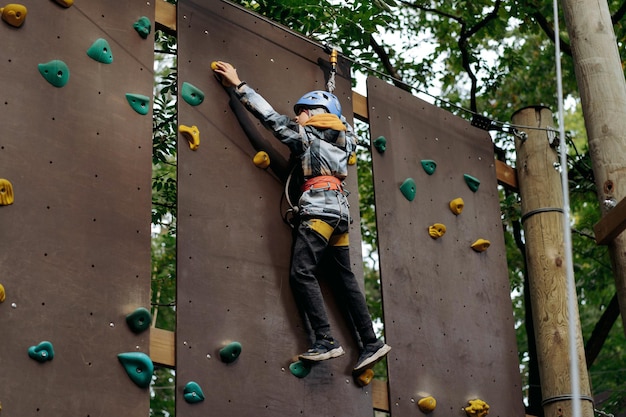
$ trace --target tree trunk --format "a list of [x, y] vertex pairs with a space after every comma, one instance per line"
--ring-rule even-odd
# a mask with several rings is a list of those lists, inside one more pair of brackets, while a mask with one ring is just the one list
[[[515, 139], [518, 180], [522, 209], [522, 221], [525, 233], [529, 284], [540, 377], [544, 417], [572, 417], [572, 411], [569, 342], [568, 298], [563, 225], [563, 197], [560, 174], [555, 168], [558, 158], [557, 152], [550, 147], [546, 130], [528, 129], [526, 140]], [[580, 401], [583, 417], [593, 417], [593, 405], [589, 400], [591, 395], [578, 312], [576, 308], [574, 320], [578, 325], [574, 328], [578, 366], [580, 370], [580, 393], [587, 399]], [[522, 109], [513, 115], [513, 123], [517, 125], [546, 128], [552, 125], [552, 114], [549, 109], [540, 107]]]
[[[583, 110], [598, 197], [603, 215], [626, 196], [626, 84], [607, 2], [603, 0], [563, 0], [563, 5]], [[610, 244], [609, 248], [622, 320], [626, 331], [626, 233], [622, 233]]]

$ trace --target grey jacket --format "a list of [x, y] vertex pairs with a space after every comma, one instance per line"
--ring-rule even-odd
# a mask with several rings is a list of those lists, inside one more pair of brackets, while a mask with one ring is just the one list
[[[241, 102], [276, 138], [289, 147], [292, 154], [300, 160], [305, 180], [319, 176], [333, 176], [343, 181], [348, 175], [348, 158], [350, 154], [356, 151], [356, 137], [351, 126], [342, 118], [342, 122], [347, 127], [345, 131], [330, 129], [322, 129], [312, 126], [302, 126], [288, 116], [279, 114], [272, 107], [263, 97], [251, 88], [245, 84], [234, 91]], [[314, 217], [334, 219], [340, 218], [349, 219], [349, 206], [345, 193], [334, 190], [309, 190], [303, 192], [298, 203], [300, 215], [304, 217]]]

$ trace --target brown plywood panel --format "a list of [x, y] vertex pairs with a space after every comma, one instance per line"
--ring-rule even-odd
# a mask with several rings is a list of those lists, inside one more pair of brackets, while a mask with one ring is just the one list
[[[320, 416], [372, 414], [372, 402], [369, 390], [358, 387], [352, 379], [351, 370], [358, 356], [355, 343], [332, 297], [327, 292], [332, 326], [347, 352], [346, 356], [315, 366], [306, 378], [298, 379], [289, 372], [289, 364], [310, 345], [291, 293], [288, 275], [292, 231], [282, 220], [281, 196], [284, 185], [276, 176], [253, 165], [252, 158], [256, 152], [245, 135], [228, 103], [229, 97], [209, 69], [213, 60], [231, 61], [238, 69], [240, 76], [256, 89], [281, 113], [293, 114], [293, 102], [309, 90], [325, 89], [325, 68], [329, 55], [321, 49], [261, 19], [225, 2], [179, 1], [178, 8], [179, 83], [187, 82], [205, 92], [204, 102], [194, 107], [179, 99], [179, 124], [200, 128], [200, 147], [191, 151], [183, 137], [179, 136], [178, 220], [177, 359], [177, 415], [181, 417], [212, 414], [269, 416], [284, 415]], [[354, 219], [351, 235], [353, 265], [358, 277], [362, 273], [356, 179], [356, 172], [353, 166], [348, 180]], [[341, 59], [336, 93], [341, 99], [346, 117], [352, 118], [349, 68]], [[235, 363], [227, 365], [219, 361], [218, 350], [233, 340], [242, 344], [242, 353]], [[198, 382], [207, 398], [200, 404], [187, 404], [182, 397], [184, 386], [191, 381]], [[287, 149], [254, 120], [253, 126], [282, 156], [287, 156]]]
[[[148, 415], [149, 391], [138, 387], [129, 379], [116, 356], [122, 352], [149, 352], [149, 332], [135, 334], [126, 326], [125, 317], [139, 307], [149, 307], [150, 266], [151, 146], [151, 117], [138, 115], [126, 102], [126, 92], [152, 96], [153, 40], [143, 40], [133, 29], [134, 20], [144, 15], [152, 19], [153, 9], [144, 1], [133, 0], [121, 3], [104, 1], [78, 2], [67, 10], [52, 1], [29, 1], [26, 21], [18, 30], [0, 21], [0, 36], [3, 40], [0, 74], [4, 82], [0, 92], [0, 177], [12, 181], [15, 197], [14, 205], [0, 206], [0, 283], [6, 288], [7, 300], [0, 304], [0, 399], [3, 417], [82, 415]], [[39, 74], [38, 65], [55, 59], [64, 61], [70, 69], [69, 83], [61, 88], [54, 87]], [[85, 51], [100, 37], [107, 40], [114, 58], [113, 64], [102, 64], [90, 58]], [[41, 364], [29, 358], [27, 349], [45, 340], [54, 344], [54, 360]]]
[[[388, 359], [390, 399], [392, 415], [404, 416], [416, 413], [415, 404], [422, 396], [431, 395], [438, 401], [433, 416], [459, 414], [471, 399], [481, 398], [491, 406], [490, 416], [522, 416], [524, 412], [502, 228], [492, 143], [487, 132], [472, 127], [468, 122], [375, 78], [368, 80], [368, 100], [372, 140], [382, 136], [388, 140], [385, 153], [372, 152], [386, 339], [393, 348]], [[400, 192], [400, 186], [408, 178], [415, 179], [417, 194], [412, 202]], [[446, 226], [446, 233], [440, 239], [431, 239], [427, 227], [440, 222]], [[469, 246], [479, 238], [490, 240], [491, 245], [486, 252], [477, 253]], [[460, 216], [453, 214], [448, 203], [459, 196], [466, 204]], [[464, 173], [480, 180], [479, 189], [474, 193], [465, 182]], [[422, 167], [421, 160], [436, 161], [436, 169], [431, 176]]]

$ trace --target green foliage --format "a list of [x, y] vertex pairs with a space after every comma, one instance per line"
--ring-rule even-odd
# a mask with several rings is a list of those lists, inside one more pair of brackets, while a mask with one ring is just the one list
[[[175, 327], [176, 275], [176, 241], [175, 237], [176, 201], [176, 146], [177, 128], [176, 95], [177, 75], [173, 64], [175, 57], [176, 38], [157, 30], [155, 36], [156, 62], [153, 114], [153, 148], [152, 213], [153, 234], [151, 245], [152, 268], [151, 279], [151, 301], [154, 324], [157, 328], [174, 331]], [[154, 373], [151, 388], [150, 416], [159, 417], [175, 416], [175, 371], [164, 368], [157, 368]]]
[[[152, 199], [153, 203], [152, 214], [152, 223], [157, 226], [164, 225], [175, 225], [174, 219], [176, 215], [176, 148], [177, 126], [176, 99], [177, 74], [175, 65], [176, 51], [176, 38], [156, 30], [155, 39], [155, 60], [156, 64], [153, 106], [153, 168]], [[174, 231], [173, 227], [169, 230]]]

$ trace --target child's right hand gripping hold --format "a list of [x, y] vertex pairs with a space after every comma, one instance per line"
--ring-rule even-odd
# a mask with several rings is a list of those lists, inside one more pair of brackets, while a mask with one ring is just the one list
[[211, 69], [220, 77], [224, 86], [229, 87], [235, 87], [242, 83], [238, 76], [237, 71], [231, 64], [226, 62], [220, 61], [214, 61], [211, 65]]

